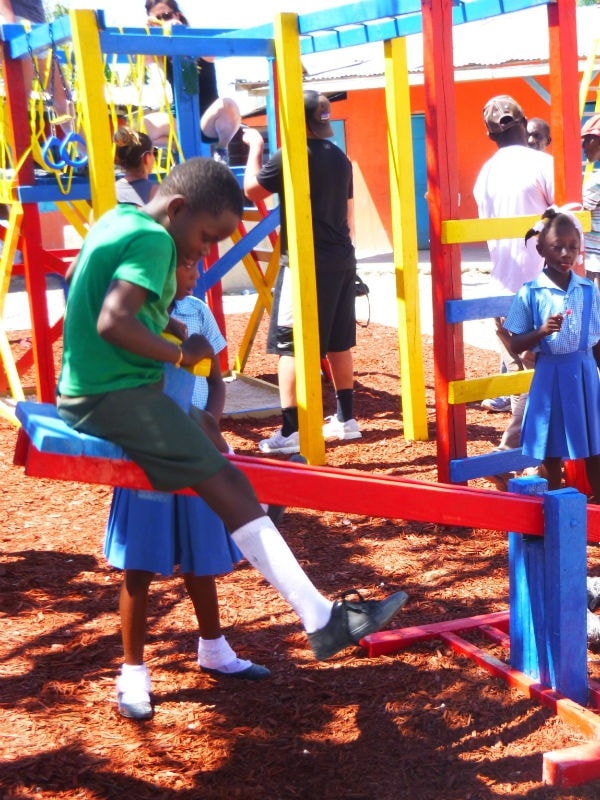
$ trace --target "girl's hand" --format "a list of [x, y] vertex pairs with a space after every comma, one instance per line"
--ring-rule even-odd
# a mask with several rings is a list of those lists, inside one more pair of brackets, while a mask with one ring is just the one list
[[183, 354], [182, 366], [191, 366], [204, 359], [209, 359], [213, 357], [214, 353], [213, 349], [206, 338], [199, 334], [193, 334], [183, 342], [181, 346]]
[[543, 325], [538, 329], [543, 336], [547, 336], [557, 332], [561, 330], [562, 325], [564, 317], [562, 313], [558, 313], [549, 317]]

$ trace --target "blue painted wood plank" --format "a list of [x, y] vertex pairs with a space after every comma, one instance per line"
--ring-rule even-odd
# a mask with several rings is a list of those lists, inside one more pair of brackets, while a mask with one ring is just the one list
[[453, 24], [458, 24], [475, 21], [487, 18], [542, 5], [548, 5], [551, 0], [477, 0], [474, 2], [458, 2], [453, 9]]
[[203, 274], [203, 284], [205, 289], [209, 289], [216, 283], [248, 253], [255, 247], [272, 231], [278, 226], [280, 217], [280, 210], [278, 206], [273, 209], [238, 242], [231, 248]]
[[63, 455], [78, 456], [94, 456], [102, 458], [119, 459], [124, 457], [122, 448], [106, 440], [86, 434], [79, 433], [71, 428], [59, 417], [55, 406], [51, 404], [39, 403], [26, 401], [17, 403], [15, 411], [16, 416], [35, 448], [43, 452]]
[[587, 594], [586, 590], [587, 528], [587, 501], [585, 496], [571, 487], [549, 492], [544, 499], [545, 588], [546, 638], [551, 687], [572, 700], [583, 705], [588, 701], [587, 664]]
[[71, 39], [71, 30], [69, 16], [63, 16], [48, 23], [32, 25], [30, 33], [26, 33], [23, 25], [17, 24], [9, 24], [0, 26], [0, 37], [9, 43], [9, 52], [12, 59], [30, 57], [30, 49], [36, 52], [50, 49], [53, 41], [58, 44]]
[[[510, 662], [511, 666], [545, 685], [549, 685], [549, 669], [544, 637], [544, 541], [541, 537], [521, 535], [515, 532], [508, 532]], [[512, 479], [508, 490], [514, 493], [531, 496], [543, 495], [547, 487], [547, 480], [536, 477]]]
[[494, 297], [447, 300], [445, 302], [445, 307], [446, 321], [449, 323], [459, 323], [471, 320], [483, 319], [506, 316], [512, 302], [513, 296], [498, 296]]
[[24, 203], [56, 202], [72, 200], [90, 200], [91, 194], [89, 180], [86, 178], [73, 178], [68, 194], [61, 192], [56, 179], [52, 174], [48, 173], [45, 178], [33, 185], [24, 185], [16, 187], [17, 196], [20, 201]]
[[299, 29], [301, 34], [309, 33], [321, 30], [351, 25], [359, 21], [368, 21], [386, 18], [402, 17], [407, 14], [421, 14], [421, 5], [420, 0], [363, 0], [365, 1], [346, 4], [341, 4], [337, 7], [299, 15]]
[[127, 33], [122, 33], [117, 29], [112, 28], [100, 32], [100, 41], [102, 52], [109, 54], [119, 54], [134, 53], [144, 55], [157, 55], [197, 57], [201, 56], [222, 57], [237, 56], [260, 57], [269, 57], [274, 55], [274, 47], [272, 39], [262, 39], [251, 36], [244, 36], [242, 31], [239, 36], [234, 36], [229, 32], [223, 35], [208, 33], [201, 29], [173, 27], [171, 35], [165, 36], [161, 29], [152, 29], [148, 32], [144, 29], [133, 29]]
[[495, 451], [486, 454], [459, 459], [450, 460], [450, 480], [454, 483], [463, 483], [472, 479], [514, 471], [520, 471], [527, 467], [539, 465], [540, 461], [522, 454], [521, 448], [507, 450]]

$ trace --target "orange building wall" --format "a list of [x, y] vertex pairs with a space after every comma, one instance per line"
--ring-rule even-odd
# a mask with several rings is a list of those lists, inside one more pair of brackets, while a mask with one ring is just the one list
[[[348, 90], [347, 100], [333, 103], [332, 118], [345, 121], [347, 154], [354, 164], [355, 194], [356, 241], [359, 251], [382, 251], [391, 250], [391, 224], [389, 204], [389, 184], [385, 116], [384, 89]], [[487, 136], [481, 114], [485, 102], [493, 95], [503, 93], [510, 94], [521, 103], [527, 116], [539, 116], [549, 120], [549, 106], [524, 79], [515, 78], [507, 80], [464, 82], [456, 84], [457, 126], [459, 186], [461, 218], [477, 217], [477, 210], [473, 197], [473, 186], [481, 166], [494, 152], [495, 146]], [[411, 110], [413, 114], [425, 114], [424, 87], [411, 87]], [[543, 77], [539, 81], [547, 91], [547, 78]]]
[[[385, 252], [391, 250], [392, 221], [390, 217], [388, 162], [384, 89], [352, 89], [350, 84], [346, 99], [332, 103], [332, 119], [345, 122], [346, 152], [353, 163], [356, 246], [360, 252]], [[488, 99], [497, 94], [510, 94], [520, 103], [528, 117], [538, 116], [549, 120], [549, 107], [543, 98], [522, 78], [455, 83], [457, 118], [458, 165], [461, 218], [477, 218], [477, 210], [473, 196], [473, 187], [481, 165], [494, 153], [495, 145], [488, 139], [482, 117], [482, 108]], [[425, 114], [424, 87], [411, 87], [411, 114]], [[543, 76], [535, 80], [548, 92], [548, 77]], [[261, 124], [258, 119], [252, 121]]]

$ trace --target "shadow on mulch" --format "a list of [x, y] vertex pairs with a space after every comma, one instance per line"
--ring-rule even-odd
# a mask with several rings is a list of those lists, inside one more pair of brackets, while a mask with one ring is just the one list
[[[583, 738], [547, 712], [435, 640], [393, 654], [370, 659], [361, 648], [351, 648], [328, 663], [315, 663], [296, 616], [271, 588], [245, 563], [218, 581], [224, 634], [241, 656], [269, 666], [273, 677], [259, 684], [214, 679], [198, 670], [195, 660], [197, 639], [192, 609], [179, 576], [155, 581], [151, 591], [146, 657], [153, 678], [154, 719], [141, 725], [121, 719], [116, 712], [114, 681], [122, 659], [117, 612], [120, 577], [103, 562], [102, 539], [111, 492], [106, 488], [25, 478], [10, 462], [15, 430], [0, 419], [1, 540], [0, 597], [3, 635], [0, 639], [0, 794], [3, 800], [237, 800], [495, 800], [499, 797], [545, 800], [600, 797], [600, 782], [564, 792], [541, 785], [543, 752], [580, 743]], [[318, 588], [331, 597], [353, 586], [374, 599], [402, 587], [410, 601], [389, 627], [416, 625], [507, 609], [507, 548], [505, 533], [290, 508], [281, 526], [283, 535]], [[436, 481], [436, 457], [430, 340], [425, 340], [430, 442], [407, 442], [402, 438], [396, 331], [373, 325], [358, 332], [356, 409], [364, 439], [327, 447], [328, 465]], [[239, 454], [255, 454], [257, 441], [280, 423], [277, 418], [226, 421], [225, 436]], [[507, 418], [468, 408], [469, 450], [483, 453], [496, 445]], [[246, 369], [255, 376], [274, 376], [275, 360], [260, 353], [260, 335]], [[467, 349], [467, 358], [483, 371], [494, 372], [497, 356]], [[242, 320], [228, 319], [232, 354]], [[333, 413], [333, 389], [323, 384], [325, 413]], [[597, 570], [596, 549], [590, 549], [590, 560]], [[590, 671], [600, 669], [591, 658]]]

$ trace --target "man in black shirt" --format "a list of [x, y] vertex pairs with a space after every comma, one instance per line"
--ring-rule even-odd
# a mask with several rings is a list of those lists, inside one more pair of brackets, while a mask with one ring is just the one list
[[[326, 441], [358, 439], [361, 434], [353, 413], [353, 369], [352, 348], [356, 343], [355, 302], [356, 259], [349, 228], [349, 209], [353, 196], [352, 165], [348, 158], [330, 139], [333, 135], [330, 119], [330, 104], [328, 99], [314, 91], [305, 91], [304, 98], [317, 289], [320, 345], [321, 356], [328, 359], [336, 394], [337, 411], [324, 425], [323, 434]], [[298, 421], [291, 293], [291, 279], [287, 255], [287, 234], [285, 222], [285, 200], [283, 193], [282, 156], [280, 149], [262, 167], [263, 140], [257, 130], [246, 128], [242, 140], [250, 147], [244, 181], [244, 191], [248, 198], [256, 202], [277, 193], [281, 204], [281, 269], [276, 283], [267, 352], [279, 354], [278, 377], [283, 420], [281, 430], [259, 443], [259, 449], [266, 453], [299, 453]]]

